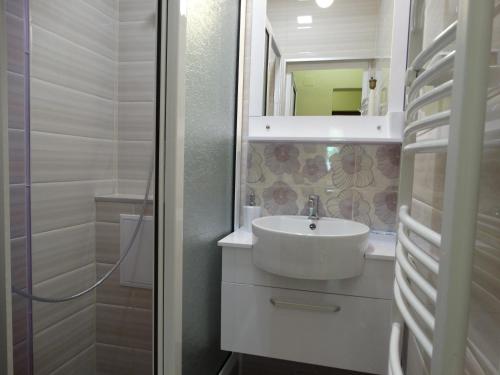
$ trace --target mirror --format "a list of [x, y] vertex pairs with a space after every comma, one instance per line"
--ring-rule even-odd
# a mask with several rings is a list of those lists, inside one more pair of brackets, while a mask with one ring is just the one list
[[[262, 90], [258, 92], [259, 98], [249, 98], [258, 101], [260, 116], [381, 116], [387, 113], [393, 13], [393, 0], [254, 0], [252, 18], [252, 49], [259, 47], [255, 37], [262, 43], [263, 60], [256, 59], [253, 51], [251, 63], [263, 65]], [[262, 23], [257, 22], [260, 5]], [[264, 28], [264, 32], [259, 33], [256, 27]]]

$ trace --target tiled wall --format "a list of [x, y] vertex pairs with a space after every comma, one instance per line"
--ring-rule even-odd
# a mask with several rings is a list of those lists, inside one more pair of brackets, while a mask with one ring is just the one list
[[[101, 236], [96, 231], [95, 196], [120, 192], [144, 194], [145, 179], [152, 149], [151, 144], [154, 122], [155, 0], [72, 1], [58, 0], [38, 0], [30, 2], [31, 28], [31, 69], [30, 84], [32, 205], [31, 209], [33, 277], [33, 289], [36, 294], [48, 296], [67, 295], [93, 283], [96, 278], [96, 238], [102, 250]], [[138, 357], [137, 363], [152, 364], [139, 359], [150, 351], [151, 339], [150, 295], [147, 307], [129, 308], [91, 293], [81, 299], [61, 304], [33, 303], [34, 369], [36, 375], [69, 373], [87, 375], [96, 372], [96, 339], [98, 343], [97, 362], [102, 373], [117, 373], [103, 370], [103, 358], [109, 355], [129, 369], [142, 370], [133, 366], [132, 358]], [[1, 0], [6, 2], [6, 19], [8, 33], [9, 133], [10, 142], [13, 270], [15, 286], [26, 287], [26, 224], [24, 178], [24, 36], [23, 1]], [[26, 305], [24, 299], [14, 296], [14, 321], [16, 364], [16, 375], [26, 374], [28, 365]], [[113, 335], [128, 331], [145, 338], [141, 348], [113, 342]], [[97, 274], [110, 265], [98, 255]], [[114, 285], [115, 279], [104, 287], [103, 293]], [[111, 329], [105, 322], [115, 322]]]
[[[33, 289], [36, 294], [52, 296], [67, 295], [95, 282], [95, 212], [94, 195], [112, 193], [114, 185], [114, 145], [116, 97], [115, 93], [117, 50], [117, 3], [100, 1], [37, 0], [30, 2], [32, 37], [30, 86], [32, 186], [32, 219]], [[89, 374], [95, 372], [96, 310], [94, 292], [74, 301], [61, 304], [34, 303], [33, 319], [34, 343], [34, 369], [36, 375], [59, 373]]]
[[399, 144], [382, 144], [378, 145], [358, 144], [288, 143], [274, 143], [252, 142], [250, 146], [247, 167], [247, 193], [253, 191], [256, 197], [256, 204], [262, 207], [264, 215], [307, 215], [307, 204], [309, 195], [315, 194], [320, 196], [319, 212], [321, 216], [336, 217], [355, 220], [366, 224], [374, 230], [395, 231], [400, 148]]
[[[11, 212], [11, 244], [13, 285], [19, 288], [26, 288], [27, 284], [26, 229], [25, 196], [24, 177], [25, 153], [24, 144], [25, 126], [24, 99], [25, 91], [24, 87], [25, 83], [24, 28], [24, 1], [3, 0], [5, 5], [5, 17], [7, 33], [8, 77], [8, 116], [9, 138]], [[27, 333], [28, 329], [28, 305], [26, 301], [17, 295], [13, 295], [13, 327], [14, 363], [16, 374], [25, 375], [28, 369], [29, 345]]]
[[[94, 282], [96, 275], [96, 249], [95, 196], [119, 192], [143, 194], [150, 155], [154, 120], [153, 97], [154, 93], [155, 1], [80, 1], [76, 2], [42, 0], [31, 2], [32, 29], [31, 113], [32, 131], [32, 176], [33, 272], [34, 292], [44, 295], [66, 295]], [[143, 355], [151, 346], [150, 331], [147, 326], [151, 324], [150, 310], [123, 309], [111, 303], [96, 303], [96, 295], [92, 293], [73, 302], [55, 305], [34, 304], [34, 360], [35, 374], [45, 374], [56, 370], [87, 374], [95, 371], [97, 342], [97, 366], [102, 369], [107, 364], [102, 360], [109, 352], [118, 364], [117, 354], [122, 354], [121, 362], [126, 364], [125, 359]], [[114, 343], [114, 335], [123, 336], [124, 332], [146, 335], [141, 348]], [[109, 267], [98, 254], [97, 272]]]
[[[119, 282], [120, 272], [118, 268], [105, 283], [97, 289], [96, 295], [97, 331], [96, 337], [97, 375], [125, 375], [150, 374], [152, 370], [152, 323], [153, 319], [152, 304], [152, 290], [120, 286]], [[106, 201], [97, 201], [96, 222], [96, 255], [97, 267], [96, 272], [99, 277], [106, 273], [118, 259], [120, 254], [120, 214], [140, 214], [143, 204]], [[148, 205], [146, 215], [152, 215], [152, 206]]]
[[119, 38], [118, 61], [119, 70], [118, 75], [118, 116], [117, 120], [118, 154], [117, 164], [118, 192], [128, 194], [144, 194], [151, 155], [154, 149], [152, 143], [154, 128], [155, 110], [154, 106], [155, 86], [156, 13], [156, 0], [119, 0]]

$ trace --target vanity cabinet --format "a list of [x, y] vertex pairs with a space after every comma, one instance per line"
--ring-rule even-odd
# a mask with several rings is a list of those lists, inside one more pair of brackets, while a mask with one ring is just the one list
[[392, 284], [394, 261], [394, 237], [381, 238], [372, 235], [369, 241], [371, 248], [366, 256], [363, 275], [350, 279], [325, 281], [293, 279], [270, 274], [255, 267], [252, 261], [252, 233], [239, 232], [219, 241], [223, 253], [221, 323], [221, 348], [225, 350], [376, 374], [385, 374], [387, 368], [388, 348], [390, 328]]

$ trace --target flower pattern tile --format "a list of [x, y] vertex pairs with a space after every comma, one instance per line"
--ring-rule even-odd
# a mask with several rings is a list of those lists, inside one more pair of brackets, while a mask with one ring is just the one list
[[388, 225], [396, 225], [397, 197], [397, 186], [388, 186], [384, 191], [375, 193], [373, 199], [373, 203], [375, 210], [375, 216], [379, 219], [384, 223]]
[[272, 214], [295, 215], [298, 210], [297, 201], [298, 195], [289, 185], [281, 181], [275, 181], [273, 185], [265, 189], [262, 194], [265, 209]]
[[394, 231], [395, 227], [399, 168], [400, 145], [309, 143], [281, 143], [251, 142], [249, 149], [247, 168], [247, 194], [252, 191], [255, 195], [256, 203], [262, 207], [264, 215], [292, 214], [308, 215], [308, 196], [314, 194], [320, 197], [319, 211], [321, 216], [336, 217], [355, 220], [369, 225], [372, 229]]
[[292, 144], [270, 144], [265, 147], [264, 154], [266, 166], [270, 169], [270, 171], [277, 175], [281, 175], [285, 173], [292, 174], [299, 171], [300, 165], [298, 159], [299, 153], [299, 149]]

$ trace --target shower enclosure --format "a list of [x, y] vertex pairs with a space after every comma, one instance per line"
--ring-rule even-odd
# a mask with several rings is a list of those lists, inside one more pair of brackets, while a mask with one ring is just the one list
[[[159, 352], [169, 354], [165, 360], [175, 360], [176, 352], [155, 333], [155, 327], [161, 327], [176, 337], [176, 329], [170, 326], [175, 319], [175, 310], [155, 309], [167, 294], [175, 306], [173, 293], [163, 290], [163, 282], [175, 285], [176, 272], [164, 277], [163, 266], [172, 256], [156, 249], [176, 249], [175, 238], [167, 244], [163, 241], [164, 231], [157, 228], [170, 220], [156, 204], [169, 205], [169, 195], [155, 193], [159, 188], [175, 197], [179, 186], [170, 186], [164, 178], [166, 168], [175, 176], [179, 171], [172, 168], [182, 141], [175, 146], [179, 129], [167, 130], [161, 126], [175, 111], [170, 114], [164, 104], [169, 95], [172, 104], [177, 105], [175, 88], [180, 71], [171, 57], [172, 70], [166, 69], [166, 4], [155, 0], [1, 0], [2, 4], [7, 61], [10, 216], [12, 295], [12, 347], [14, 375], [75, 374], [152, 374], [155, 368], [167, 368]], [[182, 30], [182, 12], [177, 1], [168, 3], [177, 28]], [[167, 132], [174, 144], [171, 149], [155, 139], [165, 138]], [[166, 92], [164, 83], [170, 81], [171, 90]], [[169, 314], [169, 322], [163, 323], [164, 314]], [[174, 222], [169, 231], [179, 230]], [[172, 157], [166, 162], [164, 156], [169, 153]], [[175, 208], [168, 214], [174, 216], [177, 212]]]

